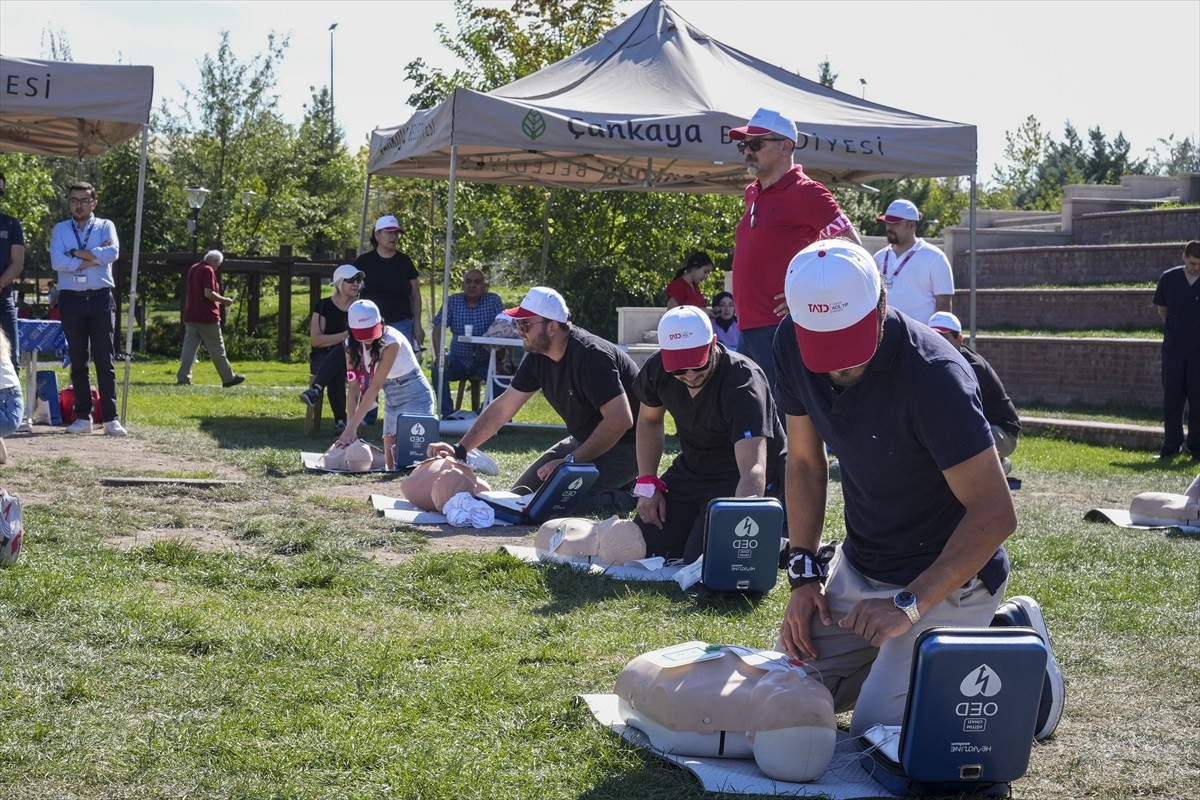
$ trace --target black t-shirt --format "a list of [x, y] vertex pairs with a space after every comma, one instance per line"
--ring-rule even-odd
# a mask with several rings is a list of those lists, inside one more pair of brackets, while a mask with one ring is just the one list
[[1164, 328], [1163, 351], [1177, 355], [1185, 355], [1200, 350], [1200, 280], [1193, 283], [1188, 282], [1184, 266], [1177, 266], [1162, 273], [1153, 296], [1153, 304], [1167, 308], [1167, 316]]
[[984, 415], [988, 422], [999, 427], [1012, 436], [1018, 436], [1022, 430], [1017, 411], [998, 375], [988, 362], [977, 353], [964, 345], [959, 348], [960, 353], [972, 368], [979, 384]]
[[[325, 297], [318, 302], [313, 312], [324, 318], [324, 325], [323, 332], [327, 334], [342, 333], [348, 331], [348, 312], [338, 308], [331, 297]], [[322, 348], [313, 348], [312, 353], [323, 353], [341, 345], [334, 345]]]
[[360, 296], [375, 303], [379, 308], [386, 324], [395, 324], [412, 318], [411, 289], [413, 280], [419, 277], [416, 267], [408, 255], [399, 251], [390, 258], [384, 258], [374, 248], [360, 255], [353, 265], [364, 274], [365, 280]]
[[682, 382], [668, 374], [663, 368], [661, 353], [656, 353], [646, 362], [638, 376], [636, 387], [639, 399], [648, 406], [665, 407], [675, 420], [681, 451], [675, 462], [676, 466], [708, 478], [737, 481], [740, 477], [733, 446], [741, 439], [763, 436], [767, 441], [768, 462], [767, 479], [769, 484], [780, 476], [783, 455], [786, 451], [786, 435], [776, 413], [774, 400], [765, 375], [760, 367], [747, 357], [728, 351], [718, 343], [716, 350], [718, 362], [713, 375], [694, 398]]
[[[572, 326], [563, 358], [557, 363], [544, 354], [528, 353], [518, 368], [510, 385], [517, 391], [531, 393], [541, 390], [548, 402], [564, 421], [570, 435], [581, 442], [589, 438], [603, 417], [599, 408], [622, 393], [627, 395], [633, 418], [637, 419], [639, 404], [633, 387], [639, 370], [630, 357], [615, 345], [576, 326]], [[631, 445], [635, 437], [635, 426], [631, 425], [619, 441]]]

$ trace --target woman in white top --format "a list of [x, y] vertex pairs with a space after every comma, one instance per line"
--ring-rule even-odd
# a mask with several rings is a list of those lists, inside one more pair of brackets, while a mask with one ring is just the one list
[[0, 463], [6, 463], [7, 453], [2, 439], [12, 434], [21, 421], [23, 410], [23, 402], [20, 381], [11, 357], [11, 346], [4, 333], [0, 330]]
[[379, 392], [383, 390], [385, 398], [383, 438], [386, 470], [394, 469], [394, 450], [399, 416], [403, 413], [433, 414], [435, 402], [433, 390], [424, 375], [408, 340], [399, 330], [383, 324], [379, 308], [372, 301], [360, 300], [353, 303], [348, 310], [349, 335], [345, 338], [349, 414], [344, 431], [337, 440], [338, 445], [349, 445], [357, 440], [359, 426], [371, 408], [375, 407]]

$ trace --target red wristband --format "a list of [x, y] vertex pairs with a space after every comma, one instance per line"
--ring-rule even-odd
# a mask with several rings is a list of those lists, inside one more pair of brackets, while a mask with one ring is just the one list
[[663, 480], [656, 476], [650, 475], [637, 477], [636, 486], [647, 485], [652, 486], [657, 490], [664, 493], [668, 493], [668, 488]]

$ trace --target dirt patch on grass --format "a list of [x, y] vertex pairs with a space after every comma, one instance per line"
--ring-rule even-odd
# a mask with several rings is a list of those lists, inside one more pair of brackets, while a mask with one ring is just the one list
[[[29, 467], [34, 462], [61, 462], [99, 472], [103, 476], [209, 476], [222, 480], [249, 480], [253, 479], [228, 462], [191, 453], [184, 459], [145, 436], [112, 437], [102, 434], [99, 425], [91, 435], [68, 435], [63, 427], [38, 425], [31, 433], [16, 434], [4, 440], [8, 455], [7, 463], [0, 467], [0, 486], [21, 496], [24, 505], [70, 503], [71, 487], [45, 474], [55, 471], [53, 464], [46, 470]], [[295, 480], [295, 493], [282, 500], [260, 492], [247, 492], [244, 496], [220, 498], [221, 521], [250, 518], [271, 504], [287, 502], [293, 507], [326, 508], [331, 500], [361, 504], [363, 521], [377, 527], [381, 520], [370, 506], [370, 494], [400, 497], [400, 481], [393, 476], [369, 475], [346, 477], [330, 476], [328, 480]], [[233, 535], [226, 524], [206, 526], [202, 518], [208, 489], [180, 490], [179, 496], [158, 497], [153, 504], [156, 512], [188, 515], [188, 525], [172, 526], [149, 520], [146, 528], [130, 535], [111, 536], [108, 540], [113, 546], [124, 549], [146, 546], [158, 540], [178, 540], [206, 552], [261, 553], [253, 541]], [[493, 552], [506, 544], [529, 544], [529, 529], [522, 527], [497, 527], [477, 530], [440, 526], [408, 526], [396, 523], [393, 528], [416, 535], [421, 542], [420, 552]], [[413, 548], [367, 547], [361, 552], [384, 564], [401, 564], [414, 558]], [[147, 494], [158, 487], [115, 487], [111, 491]]]

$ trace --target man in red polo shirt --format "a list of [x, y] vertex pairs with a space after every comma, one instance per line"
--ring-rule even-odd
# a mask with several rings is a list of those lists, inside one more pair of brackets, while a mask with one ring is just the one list
[[773, 387], [776, 381], [772, 353], [773, 337], [781, 317], [788, 312], [783, 298], [785, 273], [792, 258], [813, 241], [843, 237], [861, 245], [857, 232], [826, 187], [805, 175], [801, 166], [792, 162], [797, 134], [794, 121], [771, 109], [760, 109], [747, 125], [729, 130], [744, 158], [748, 173], [757, 179], [745, 189], [745, 212], [737, 227], [733, 267], [733, 293], [741, 340], [738, 350], [761, 366]]
[[215, 270], [223, 263], [223, 254], [216, 250], [209, 250], [203, 259], [190, 267], [186, 279], [186, 294], [182, 318], [185, 328], [185, 334], [180, 365], [177, 375], [177, 385], [187, 385], [192, 383], [191, 371], [199, 345], [203, 343], [226, 388], [238, 385], [246, 379], [244, 375], [234, 373], [227, 358], [220, 325], [220, 307], [232, 304], [233, 298], [220, 294]]

